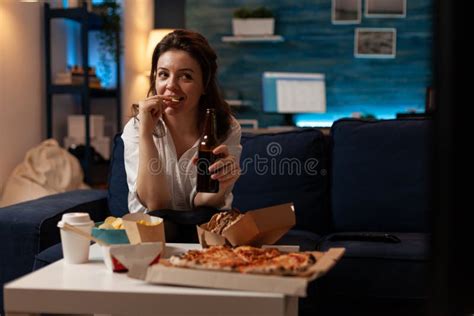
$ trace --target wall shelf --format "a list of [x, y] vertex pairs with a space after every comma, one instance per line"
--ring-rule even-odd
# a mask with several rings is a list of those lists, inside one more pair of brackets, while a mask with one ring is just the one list
[[[81, 94], [87, 92], [83, 85], [59, 85], [55, 84], [50, 86], [50, 93], [59, 94]], [[117, 90], [115, 89], [92, 88], [89, 88], [90, 97], [97, 98], [108, 98], [108, 97], [112, 98], [117, 96]]]
[[278, 35], [274, 35], [270, 36], [223, 36], [222, 39], [223, 42], [283, 42], [284, 38], [282, 36]]

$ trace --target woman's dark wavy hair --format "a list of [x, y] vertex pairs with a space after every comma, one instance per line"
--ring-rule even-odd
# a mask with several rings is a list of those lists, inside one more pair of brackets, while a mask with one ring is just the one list
[[201, 134], [203, 131], [206, 108], [214, 108], [216, 114], [217, 136], [221, 141], [226, 137], [229, 132], [232, 119], [231, 111], [229, 106], [222, 96], [218, 87], [216, 75], [217, 73], [217, 56], [205, 37], [198, 33], [188, 30], [179, 29], [172, 32], [165, 36], [157, 45], [154, 50], [152, 57], [152, 65], [150, 75], [150, 85], [147, 96], [157, 95], [156, 86], [157, 66], [159, 57], [164, 53], [170, 50], [179, 50], [187, 52], [193, 58], [197, 61], [201, 68], [203, 77], [204, 93], [199, 100], [198, 113], [198, 127]]

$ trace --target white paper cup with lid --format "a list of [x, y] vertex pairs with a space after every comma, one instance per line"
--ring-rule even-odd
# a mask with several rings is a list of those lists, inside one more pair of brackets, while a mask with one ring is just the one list
[[90, 241], [87, 239], [73, 232], [62, 229], [64, 222], [75, 227], [90, 235], [94, 224], [88, 213], [76, 212], [78, 213], [69, 213], [63, 214], [62, 218], [58, 225], [60, 228], [63, 256], [66, 263], [76, 264], [88, 262], [89, 257], [89, 253]]

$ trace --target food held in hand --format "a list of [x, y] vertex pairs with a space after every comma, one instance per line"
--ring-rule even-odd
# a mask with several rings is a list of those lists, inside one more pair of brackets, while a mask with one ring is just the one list
[[185, 98], [182, 97], [171, 97], [171, 101], [173, 102], [177, 102], [176, 103], [181, 101], [181, 100]]

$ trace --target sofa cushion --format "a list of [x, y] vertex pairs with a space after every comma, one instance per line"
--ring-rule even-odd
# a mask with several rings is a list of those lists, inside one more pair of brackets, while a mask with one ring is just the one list
[[327, 232], [329, 228], [330, 218], [327, 207], [327, 178], [326, 174], [327, 155], [325, 138], [321, 131], [316, 129], [303, 129], [294, 131], [272, 134], [242, 135], [241, 142], [243, 146], [240, 163], [242, 171], [242, 175], [236, 183], [234, 189], [234, 201], [233, 206], [245, 211], [291, 202], [295, 204], [296, 220], [296, 228], [320, 234]]
[[316, 248], [321, 239], [320, 236], [311, 232], [300, 230], [292, 229], [286, 233], [283, 237], [274, 244], [279, 245], [296, 245], [300, 246], [300, 251], [312, 251], [316, 250]]
[[126, 178], [126, 174], [124, 162], [124, 146], [121, 134], [117, 134], [114, 139], [113, 150], [111, 160], [108, 183], [108, 202], [110, 213], [114, 216], [120, 217], [128, 213], [128, 187]]
[[326, 237], [318, 246], [318, 250], [325, 251], [333, 247], [345, 247], [346, 251], [343, 257], [334, 268], [324, 279], [325, 291], [334, 295], [366, 298], [370, 297], [377, 298], [392, 298], [421, 299], [426, 297], [425, 286], [425, 277], [427, 261], [429, 254], [428, 250], [429, 244], [429, 235], [422, 233], [391, 233], [400, 239], [400, 243], [391, 243], [360, 241], [330, 241], [332, 235]]
[[430, 166], [431, 154], [430, 147], [432, 136], [432, 122], [427, 119], [411, 119], [370, 121], [343, 119], [334, 123], [331, 129], [332, 143], [331, 204], [335, 231], [391, 231], [422, 232], [427, 230], [427, 217], [430, 206]]
[[63, 258], [62, 245], [62, 243], [58, 243], [46, 249], [35, 256], [35, 259], [33, 269], [34, 271], [46, 266], [50, 264]]

